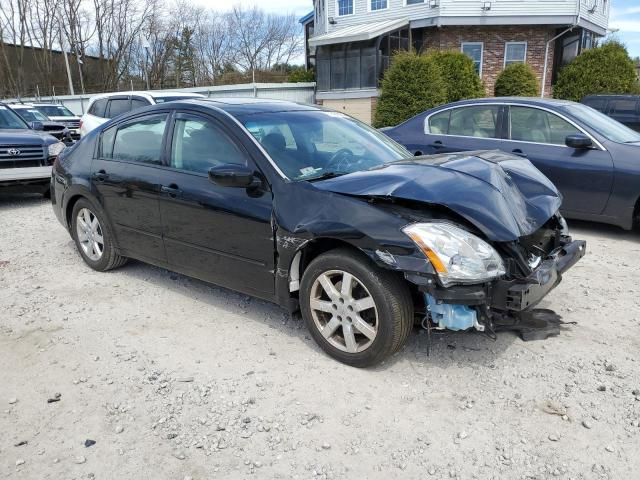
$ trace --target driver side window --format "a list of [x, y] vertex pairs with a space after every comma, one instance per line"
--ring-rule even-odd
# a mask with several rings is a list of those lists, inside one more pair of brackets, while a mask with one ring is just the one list
[[237, 146], [235, 142], [224, 133], [221, 128], [211, 121], [203, 118], [189, 117], [191, 118], [180, 118], [175, 121], [171, 152], [171, 166], [178, 169], [201, 173], [207, 173], [210, 168], [219, 165], [229, 163], [247, 165], [247, 155]]

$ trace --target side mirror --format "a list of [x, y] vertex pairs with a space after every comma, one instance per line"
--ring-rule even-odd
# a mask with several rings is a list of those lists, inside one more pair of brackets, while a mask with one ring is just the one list
[[41, 131], [44, 130], [44, 126], [42, 122], [40, 121], [34, 121], [30, 123], [30, 128], [33, 130]]
[[565, 143], [568, 147], [576, 149], [585, 149], [589, 148], [593, 146], [593, 142], [590, 138], [583, 134], [574, 134], [568, 135], [565, 139]]
[[246, 166], [237, 164], [222, 164], [209, 169], [208, 174], [210, 181], [215, 184], [225, 187], [244, 188], [252, 188], [257, 187], [261, 184], [261, 180], [256, 176], [254, 171]]

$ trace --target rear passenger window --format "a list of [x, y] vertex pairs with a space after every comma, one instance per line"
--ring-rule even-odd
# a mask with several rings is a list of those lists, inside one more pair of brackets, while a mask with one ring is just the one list
[[[106, 157], [116, 160], [129, 161], [160, 165], [161, 163], [162, 142], [167, 118], [166, 114], [145, 117], [136, 121], [120, 126], [115, 134], [111, 155], [108, 155], [108, 148], [103, 149], [103, 153]], [[106, 141], [109, 139], [103, 134], [103, 143], [106, 148]]]
[[94, 102], [88, 112], [91, 115], [104, 118], [105, 114], [105, 108], [107, 103], [107, 99], [99, 99]]
[[485, 106], [476, 106], [456, 108], [451, 111], [448, 134], [452, 135], [482, 138], [497, 138], [496, 130], [499, 106], [495, 105], [487, 105]]
[[130, 99], [113, 99], [109, 101], [109, 105], [108, 118], [114, 118], [129, 111], [130, 111]]
[[635, 114], [637, 101], [634, 99], [619, 99], [615, 100], [612, 100], [610, 106], [610, 112], [614, 114]]

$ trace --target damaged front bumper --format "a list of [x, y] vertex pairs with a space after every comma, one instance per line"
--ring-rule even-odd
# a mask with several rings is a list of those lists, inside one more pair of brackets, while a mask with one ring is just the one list
[[[555, 334], [561, 318], [548, 310], [538, 310], [534, 308], [544, 297], [560, 283], [562, 274], [578, 262], [586, 252], [586, 242], [581, 240], [569, 241], [550, 254], [526, 278], [512, 279], [500, 279], [480, 285], [463, 285], [444, 288], [432, 280], [420, 283], [419, 287], [424, 296], [430, 323], [441, 329], [464, 330], [473, 327], [483, 332], [486, 326], [491, 330], [507, 329], [519, 331], [524, 339], [540, 338], [540, 336], [532, 334], [532, 330], [545, 330], [544, 337]], [[407, 276], [408, 280], [418, 283], [415, 277]]]

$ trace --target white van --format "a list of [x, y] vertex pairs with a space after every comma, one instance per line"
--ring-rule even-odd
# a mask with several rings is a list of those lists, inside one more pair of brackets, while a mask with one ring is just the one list
[[117, 92], [98, 95], [91, 97], [87, 111], [82, 117], [80, 125], [80, 135], [83, 136], [100, 125], [117, 116], [135, 109], [151, 105], [173, 101], [189, 99], [204, 98], [204, 95], [195, 93], [181, 92], [141, 91], [133, 91], [129, 92]]

